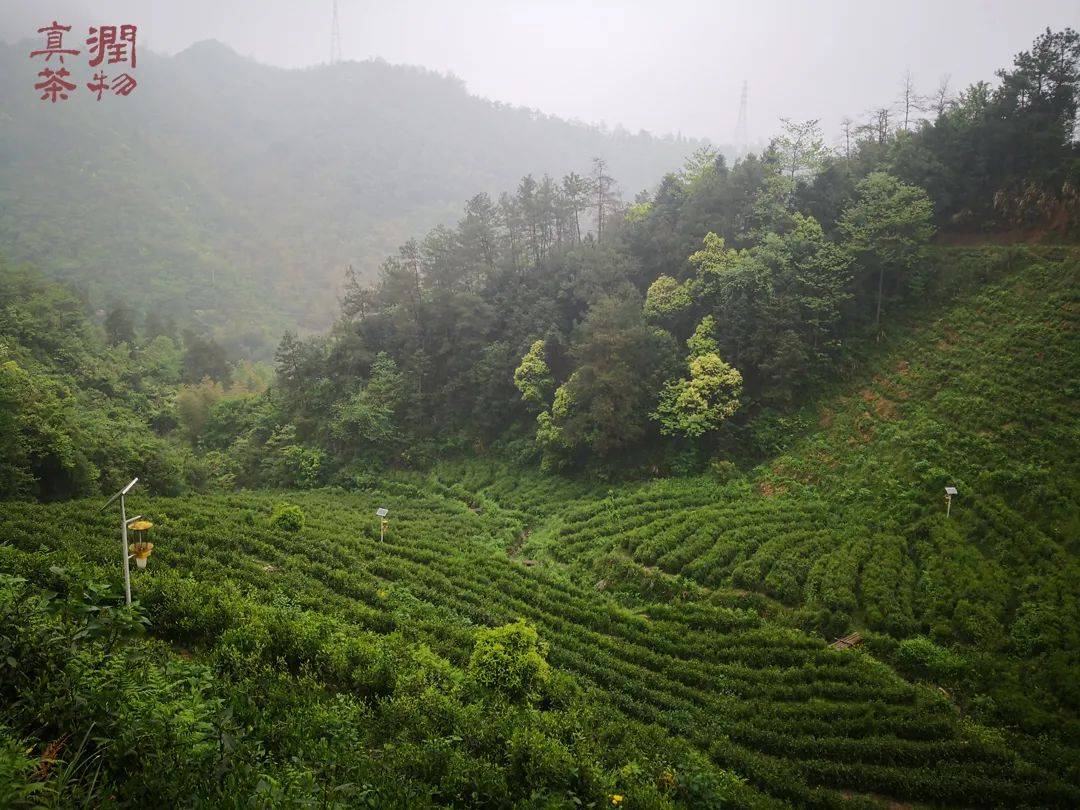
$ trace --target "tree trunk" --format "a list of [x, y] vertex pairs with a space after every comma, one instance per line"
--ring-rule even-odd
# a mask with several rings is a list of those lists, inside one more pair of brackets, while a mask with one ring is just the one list
[[882, 304], [883, 289], [884, 269], [884, 265], [881, 265], [879, 269], [879, 278], [877, 294], [877, 299], [875, 321], [875, 331], [880, 330], [880, 319]]
[[603, 222], [603, 179], [601, 175], [598, 183], [597, 202], [597, 243], [601, 243]]

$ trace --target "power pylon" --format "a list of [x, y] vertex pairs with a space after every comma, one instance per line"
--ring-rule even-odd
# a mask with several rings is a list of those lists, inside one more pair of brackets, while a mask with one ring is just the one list
[[332, 9], [331, 43], [330, 52], [330, 64], [335, 64], [340, 63], [342, 59], [341, 52], [341, 44], [339, 20], [337, 0], [333, 0]]
[[744, 157], [748, 150], [748, 128], [747, 119], [748, 97], [748, 83], [744, 80], [742, 88], [737, 122], [734, 137], [734, 143], [736, 150], [736, 158]]

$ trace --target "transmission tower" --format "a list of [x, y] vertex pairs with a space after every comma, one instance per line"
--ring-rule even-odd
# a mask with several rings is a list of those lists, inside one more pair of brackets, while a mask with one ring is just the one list
[[734, 139], [737, 159], [745, 156], [748, 150], [748, 133], [747, 118], [748, 96], [748, 83], [744, 80], [742, 88], [737, 122], [735, 130]]
[[330, 58], [330, 64], [336, 64], [341, 62], [341, 44], [339, 20], [337, 0], [333, 0], [332, 5], [332, 20], [331, 35]]

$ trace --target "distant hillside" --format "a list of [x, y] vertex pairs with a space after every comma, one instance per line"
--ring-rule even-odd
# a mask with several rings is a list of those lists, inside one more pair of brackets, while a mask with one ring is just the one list
[[471, 96], [461, 81], [422, 69], [372, 61], [298, 70], [275, 69], [241, 57], [222, 44], [208, 40], [168, 59], [148, 53], [139, 57], [139, 89], [128, 98], [96, 101], [81, 87], [67, 103], [43, 104], [32, 90], [34, 75], [26, 44], [0, 45], [0, 64], [7, 79], [0, 88], [0, 254], [84, 287], [102, 306], [118, 295], [145, 310], [154, 307], [203, 324], [236, 348], [266, 349], [286, 326], [323, 329], [336, 309], [334, 294], [348, 262], [369, 276], [383, 258], [410, 235], [455, 218], [463, 201], [481, 190], [496, 193], [513, 188], [524, 174], [586, 174], [592, 157], [602, 156], [628, 197], [677, 167], [698, 143], [601, 130]]

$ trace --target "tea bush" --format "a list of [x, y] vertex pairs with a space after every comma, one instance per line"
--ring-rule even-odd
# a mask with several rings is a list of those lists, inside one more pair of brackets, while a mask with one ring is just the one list
[[512, 624], [481, 631], [478, 635], [468, 665], [468, 673], [476, 683], [516, 702], [534, 702], [540, 698], [550, 677], [549, 666], [544, 657], [544, 649], [535, 630], [521, 621]]
[[305, 522], [305, 517], [302, 509], [295, 504], [281, 503], [276, 506], [270, 518], [270, 525], [283, 531], [295, 533], [303, 529]]

